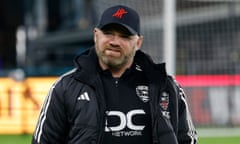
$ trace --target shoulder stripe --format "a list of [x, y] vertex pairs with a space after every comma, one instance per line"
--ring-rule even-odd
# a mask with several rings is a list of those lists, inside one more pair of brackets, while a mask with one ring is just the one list
[[40, 139], [43, 131], [43, 126], [46, 119], [48, 107], [49, 107], [51, 101], [52, 95], [54, 89], [56, 84], [60, 82], [64, 76], [68, 75], [76, 71], [76, 68], [74, 68], [74, 69], [66, 73], [59, 78], [53, 85], [50, 89], [46, 98], [42, 106], [38, 121], [36, 127], [36, 129], [34, 135], [35, 140], [39, 143], [40, 143]]
[[188, 106], [188, 105], [185, 98], [185, 94], [182, 88], [180, 86], [179, 88], [179, 94], [181, 98], [181, 99], [184, 103], [184, 104], [186, 107], [186, 115], [188, 126], [188, 135], [191, 139], [191, 144], [195, 144], [197, 137], [196, 131], [192, 121]]
[[37, 125], [37, 127], [35, 133], [35, 139], [36, 139], [38, 143], [40, 143], [40, 139], [42, 132], [42, 128], [46, 118], [46, 114], [48, 109], [49, 104], [51, 100], [52, 90], [53, 92], [54, 87], [54, 85], [50, 90], [48, 95], [43, 105], [42, 110], [40, 114], [39, 119]]

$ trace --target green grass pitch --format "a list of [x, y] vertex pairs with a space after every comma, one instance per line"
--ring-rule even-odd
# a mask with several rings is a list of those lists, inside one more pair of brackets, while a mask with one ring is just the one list
[[0, 143], [3, 144], [31, 144], [31, 140], [32, 136], [27, 134], [23, 135], [0, 135]]
[[[199, 144], [238, 144], [240, 141], [240, 136], [238, 137], [200, 137], [199, 140]], [[3, 144], [31, 144], [31, 135], [0, 135], [0, 143]]]
[[199, 144], [238, 144], [240, 141], [240, 137], [207, 137], [201, 138], [200, 136], [199, 140]]

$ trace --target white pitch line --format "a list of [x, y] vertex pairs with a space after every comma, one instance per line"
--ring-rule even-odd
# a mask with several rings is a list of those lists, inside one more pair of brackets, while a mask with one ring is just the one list
[[240, 137], [240, 127], [238, 128], [197, 128], [197, 132], [199, 137], [237, 137], [235, 136], [239, 137], [238, 136]]

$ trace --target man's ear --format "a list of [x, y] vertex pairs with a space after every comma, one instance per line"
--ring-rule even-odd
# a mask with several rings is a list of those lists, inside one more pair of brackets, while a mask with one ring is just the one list
[[143, 36], [141, 34], [138, 38], [137, 43], [137, 50], [139, 50], [141, 48], [143, 40]]
[[98, 28], [94, 28], [93, 33], [94, 39], [93, 37], [95, 43], [96, 41], [97, 29]]

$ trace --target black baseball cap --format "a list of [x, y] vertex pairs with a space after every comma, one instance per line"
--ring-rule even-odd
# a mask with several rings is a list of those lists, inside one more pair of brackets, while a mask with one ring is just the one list
[[126, 6], [121, 5], [117, 5], [109, 8], [104, 11], [102, 15], [99, 23], [97, 27], [100, 29], [102, 29], [106, 26], [112, 24], [118, 24], [124, 27], [128, 30], [131, 35], [140, 35], [140, 19], [138, 13], [134, 10], [133, 9]]

